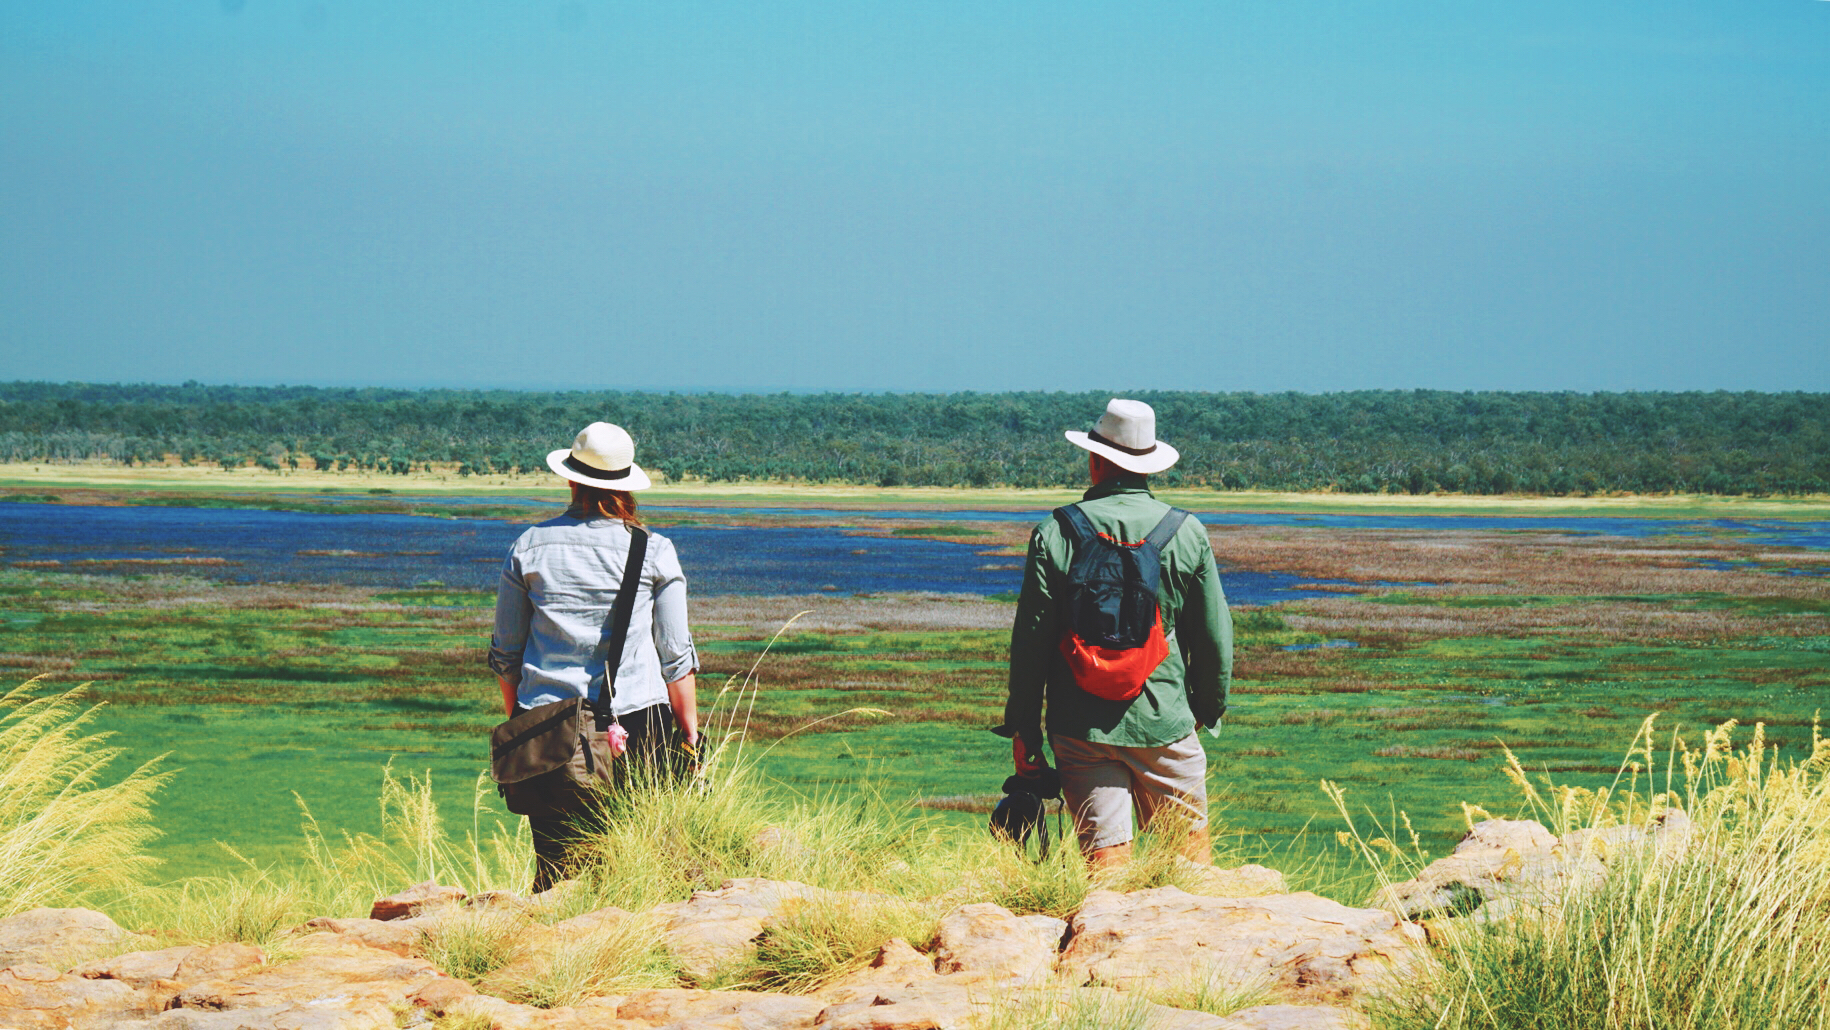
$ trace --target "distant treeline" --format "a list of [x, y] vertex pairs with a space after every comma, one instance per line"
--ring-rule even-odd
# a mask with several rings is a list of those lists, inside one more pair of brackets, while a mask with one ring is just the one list
[[[1085, 428], [1103, 409], [1109, 393], [1031, 393], [740, 395], [595, 392], [538, 392], [0, 383], [0, 461], [108, 459], [131, 464], [176, 460], [232, 467], [362, 469], [404, 473], [436, 463], [466, 475], [542, 470], [544, 454], [591, 420], [610, 420], [628, 427], [638, 440], [638, 462], [673, 479], [839, 482], [883, 485], [1068, 486], [1084, 480], [1084, 457], [1060, 438], [1064, 428]], [[1265, 394], [1131, 391], [1156, 409], [1160, 434], [1184, 455], [1161, 480], [1174, 485], [1309, 491], [1587, 494], [1613, 492], [1778, 495], [1830, 492], [1830, 393], [1463, 393], [1419, 390]]]

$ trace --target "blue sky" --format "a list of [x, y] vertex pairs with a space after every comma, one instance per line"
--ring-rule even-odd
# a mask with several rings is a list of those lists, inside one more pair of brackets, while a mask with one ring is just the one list
[[0, 378], [709, 390], [1290, 389], [1830, 389], [1830, 3], [1824, 0], [1460, 2], [800, 3], [397, 0], [63, 0], [0, 6]]

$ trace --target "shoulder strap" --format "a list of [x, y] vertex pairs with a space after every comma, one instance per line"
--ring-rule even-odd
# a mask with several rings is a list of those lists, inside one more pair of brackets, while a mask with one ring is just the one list
[[612, 704], [615, 683], [631, 620], [649, 535], [646, 530], [631, 525], [629, 551], [618, 593], [607, 624], [608, 642], [606, 653], [604, 686], [592, 704], [597, 732], [605, 732], [613, 720]]
[[1097, 532], [1077, 503], [1054, 509], [1053, 515], [1061, 527], [1064, 534], [1076, 544], [1083, 544], [1097, 536]]
[[1145, 539], [1144, 544], [1159, 553], [1175, 536], [1190, 513], [1181, 509], [1172, 507]]

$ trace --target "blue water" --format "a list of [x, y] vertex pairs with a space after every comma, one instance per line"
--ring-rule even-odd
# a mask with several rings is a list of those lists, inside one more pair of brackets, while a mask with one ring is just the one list
[[[525, 527], [505, 521], [397, 515], [338, 515], [250, 510], [161, 507], [101, 507], [0, 503], [0, 564], [107, 574], [181, 573], [234, 582], [324, 582], [383, 587], [409, 587], [432, 581], [462, 589], [492, 590], [507, 547]], [[649, 507], [648, 512], [677, 546], [694, 591], [703, 594], [766, 594], [924, 592], [990, 595], [1015, 592], [1021, 584], [1019, 559], [979, 553], [974, 545], [920, 539], [855, 536], [834, 528], [665, 527], [669, 513], [730, 513], [722, 510]], [[1203, 516], [1209, 525], [1314, 525], [1339, 528], [1454, 530], [1519, 529], [1594, 532], [1639, 536], [1680, 532], [1721, 533], [1810, 548], [1830, 548], [1830, 522], [1449, 516], [1271, 515], [1228, 513]], [[1330, 594], [1296, 575], [1227, 570], [1222, 578], [1229, 600], [1255, 604]], [[949, 520], [1035, 521], [1042, 512], [869, 512], [874, 517]], [[745, 510], [750, 513], [856, 517], [859, 512], [795, 509]]]
[[[0, 563], [21, 567], [105, 574], [179, 573], [232, 582], [321, 582], [403, 588], [433, 581], [455, 588], [493, 591], [506, 549], [525, 527], [511, 522], [396, 515], [334, 515], [250, 510], [161, 507], [93, 507], [0, 503]], [[991, 595], [1018, 591], [1022, 577], [1019, 558], [981, 555], [973, 545], [909, 538], [866, 538], [827, 528], [659, 527], [676, 545], [695, 594], [770, 594], [919, 592]], [[1327, 593], [1297, 586], [1304, 581], [1295, 575], [1230, 571], [1222, 579], [1229, 598], [1237, 603], [1257, 604]]]
[[[1554, 532], [1643, 538], [1657, 536], [1711, 536], [1729, 532], [1742, 540], [1815, 549], [1830, 549], [1830, 521], [1802, 521], [1767, 519], [1700, 519], [1635, 517], [1340, 514], [1257, 513], [1230, 511], [1208, 512], [1191, 509], [1208, 526], [1274, 526], [1377, 530], [1468, 531], [1473, 530]], [[1034, 523], [1047, 516], [1049, 511], [950, 511], [809, 509], [805, 508], [745, 508], [743, 514], [844, 518], [917, 519], [927, 521], [984, 521]], [[649, 507], [650, 511], [689, 514], [733, 514], [729, 509]]]

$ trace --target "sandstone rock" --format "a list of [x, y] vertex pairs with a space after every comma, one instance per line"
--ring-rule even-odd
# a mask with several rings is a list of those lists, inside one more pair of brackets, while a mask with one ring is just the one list
[[1287, 889], [1282, 872], [1252, 863], [1232, 868], [1220, 868], [1200, 865], [1178, 856], [1177, 862], [1182, 875], [1188, 882], [1189, 893], [1218, 897], [1259, 897], [1285, 893]]
[[1389, 976], [1425, 959], [1423, 930], [1382, 910], [1349, 908], [1309, 893], [1250, 899], [1200, 897], [1170, 886], [1126, 894], [1098, 890], [1090, 895], [1071, 925], [1071, 940], [1058, 965], [1065, 978], [1075, 984], [1100, 983], [1122, 988], [1223, 973], [1244, 981], [1262, 981], [1291, 996], [1327, 1001], [1385, 985]]
[[774, 881], [757, 878], [743, 878], [727, 882], [719, 891], [696, 891], [689, 900], [657, 906], [652, 912], [663, 921], [670, 950], [688, 974], [703, 981], [717, 970], [736, 962], [748, 953], [770, 919], [792, 902], [831, 894], [824, 890], [789, 881]]
[[1662, 856], [1680, 852], [1689, 842], [1693, 829], [1693, 823], [1684, 811], [1667, 807], [1643, 827], [1620, 825], [1602, 828], [1577, 830], [1563, 837], [1559, 843], [1563, 853], [1571, 857], [1592, 857], [1606, 865], [1611, 863], [1626, 852], [1649, 845]]
[[374, 901], [369, 918], [384, 921], [398, 919], [418, 914], [422, 909], [462, 902], [467, 895], [461, 888], [437, 885], [434, 881], [428, 880], [390, 896]]
[[518, 909], [523, 909], [533, 905], [532, 900], [517, 893], [505, 890], [486, 890], [471, 896], [464, 903], [469, 907], [504, 907]]
[[613, 906], [608, 906], [553, 924], [552, 930], [563, 935], [587, 934], [614, 926], [633, 915], [629, 911]]
[[842, 1005], [858, 999], [875, 1000], [878, 990], [917, 986], [939, 979], [932, 959], [915, 949], [903, 939], [893, 937], [881, 949], [868, 966], [839, 978], [818, 993], [831, 1005]]
[[1556, 907], [1569, 892], [1591, 889], [1606, 877], [1606, 864], [1625, 849], [1655, 841], [1661, 848], [1680, 846], [1688, 836], [1689, 819], [1680, 811], [1670, 809], [1651, 831], [1625, 826], [1575, 832], [1561, 842], [1536, 821], [1489, 820], [1476, 824], [1449, 855], [1429, 864], [1414, 878], [1377, 891], [1371, 901], [1415, 920], [1474, 915], [1477, 922], [1493, 921], [1524, 911], [1546, 912]]
[[225, 943], [206, 947], [184, 946], [152, 951], [132, 952], [79, 966], [71, 972], [84, 978], [118, 980], [136, 988], [150, 988], [167, 981], [189, 984], [207, 979], [228, 976], [245, 969], [260, 965], [265, 958], [259, 949], [241, 943]]
[[346, 1004], [296, 1004], [239, 1009], [231, 1011], [207, 1011], [175, 1008], [150, 1019], [108, 1025], [110, 1030], [397, 1030], [394, 1012], [384, 1005], [363, 1001]]
[[176, 980], [179, 966], [189, 956], [200, 949], [195, 946], [181, 946], [154, 951], [130, 952], [107, 959], [86, 963], [71, 970], [72, 974], [90, 979], [103, 979], [120, 981], [134, 988], [147, 988], [161, 981]]
[[1002, 907], [991, 903], [976, 903], [958, 907], [941, 919], [935, 968], [939, 973], [978, 972], [1008, 983], [1025, 984], [1044, 979], [1052, 972], [1068, 924], [1063, 920], [1044, 915], [1017, 916]]
[[231, 976], [263, 964], [266, 959], [260, 949], [242, 943], [230, 942], [197, 948], [184, 958], [172, 979], [186, 983]]
[[0, 969], [0, 1025], [19, 1030], [36, 1030], [40, 1028], [95, 1027], [109, 1026], [156, 1010], [156, 1006], [144, 993], [121, 981], [92, 979], [65, 973], [41, 964], [28, 963]]
[[1152, 1004], [1145, 1007], [1142, 1030], [1241, 1030], [1241, 1028], [1225, 1019], [1208, 1013]]
[[315, 1007], [342, 1005], [353, 1007], [378, 1004], [384, 1009], [417, 993], [444, 976], [428, 962], [354, 944], [341, 950], [313, 955], [230, 977], [210, 980], [184, 988], [173, 1001], [173, 1007], [212, 1010], [298, 1006]]
[[1354, 1010], [1328, 1006], [1305, 1006], [1276, 1004], [1255, 1007], [1230, 1013], [1224, 1020], [1227, 1030], [1363, 1030], [1370, 1025], [1366, 1018]]
[[[966, 1030], [976, 1007], [984, 1003], [975, 997], [973, 987], [949, 982], [947, 977], [935, 976], [908, 986], [883, 986], [850, 989], [848, 996], [825, 1007], [817, 1016], [818, 1030]], [[981, 997], [989, 997], [992, 992], [981, 984]]]
[[746, 1030], [798, 1030], [812, 1027], [823, 1006], [814, 999], [778, 994], [742, 991], [707, 991], [683, 989], [659, 989], [634, 992], [625, 999], [615, 1012], [619, 1019], [644, 1021], [652, 1026], [695, 1030], [701, 1028], [728, 1027]]
[[477, 991], [466, 981], [448, 977], [440, 977], [422, 986], [406, 999], [409, 1004], [442, 1015], [464, 1002], [477, 997]]
[[544, 1009], [511, 1003], [498, 998], [479, 994], [455, 1004], [449, 1013], [470, 1020], [486, 1020], [492, 1030], [650, 1030], [652, 1025], [644, 1021], [626, 1021], [616, 1018], [616, 1007], [622, 1002], [620, 998], [590, 998], [575, 1006]]
[[131, 935], [103, 913], [85, 909], [37, 908], [0, 920], [0, 967], [24, 964], [44, 964], [62, 967], [123, 944]]
[[441, 918], [437, 914], [385, 921], [368, 918], [315, 918], [304, 924], [304, 929], [341, 936], [368, 947], [407, 957], [417, 954], [424, 936], [439, 925]]

